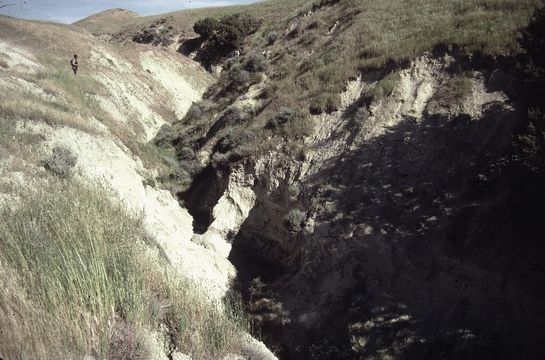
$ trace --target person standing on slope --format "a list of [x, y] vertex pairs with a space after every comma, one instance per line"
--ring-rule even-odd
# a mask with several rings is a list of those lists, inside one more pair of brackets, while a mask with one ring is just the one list
[[75, 54], [73, 58], [70, 62], [70, 64], [74, 73], [74, 75], [77, 75], [77, 72], [79, 67], [78, 56], [76, 55]]

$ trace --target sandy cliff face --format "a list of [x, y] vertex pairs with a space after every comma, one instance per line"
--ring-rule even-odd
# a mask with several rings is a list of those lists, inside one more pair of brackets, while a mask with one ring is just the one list
[[[439, 58], [428, 55], [417, 59], [399, 74], [399, 80], [389, 96], [365, 101], [366, 95], [376, 84], [371, 77], [351, 81], [341, 96], [343, 105], [338, 111], [313, 117], [318, 129], [306, 142], [308, 149], [303, 160], [288, 159], [281, 148], [232, 170], [225, 193], [214, 209], [214, 221], [204, 235], [211, 240], [217, 232], [215, 224], [226, 218], [219, 209], [231, 209], [233, 235], [226, 237], [233, 247], [230, 258], [239, 271], [239, 287], [247, 296], [250, 312], [274, 343], [284, 348], [282, 355], [287, 358], [305, 358], [309, 356], [343, 358], [352, 351], [369, 358], [423, 358], [442, 352], [461, 358], [491, 354], [510, 358], [524, 353], [524, 357], [538, 356], [542, 325], [540, 312], [543, 296], [543, 268], [537, 252], [528, 250], [537, 245], [519, 238], [509, 216], [509, 172], [504, 165], [512, 133], [521, 115], [504, 92], [491, 88], [487, 71], [474, 71], [466, 85], [467, 91], [456, 98], [444, 98], [457, 81], [449, 69], [455, 61], [450, 55]], [[304, 215], [298, 230], [286, 224], [291, 209], [299, 209]]]

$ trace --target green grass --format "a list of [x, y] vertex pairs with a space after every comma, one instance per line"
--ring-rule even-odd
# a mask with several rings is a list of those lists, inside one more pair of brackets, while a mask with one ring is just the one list
[[186, 190], [190, 185], [191, 181], [191, 177], [187, 175], [187, 181], [181, 181], [180, 177], [174, 178], [172, 176], [180, 172], [180, 164], [177, 160], [176, 152], [173, 147], [156, 146], [153, 142], [143, 143], [132, 142], [128, 146], [134, 155], [138, 156], [147, 170], [153, 172], [155, 176], [151, 176], [151, 174], [144, 174], [145, 184], [153, 187], [158, 186], [169, 191], [174, 194]]
[[373, 87], [369, 89], [368, 93], [366, 95], [370, 97], [371, 100], [378, 100], [391, 95], [396, 86], [400, 79], [400, 75], [397, 71], [389, 74], [377, 82]]
[[[396, 82], [394, 73], [425, 52], [440, 48], [457, 48], [464, 53], [488, 57], [511, 56], [520, 52], [516, 34], [526, 26], [539, 0], [451, 0], [445, 1], [417, 0], [411, 1], [387, 0], [378, 2], [371, 0], [342, 0], [335, 4], [316, 6], [318, 2], [304, 1], [271, 0], [245, 6], [193, 9], [147, 17], [130, 18], [119, 29], [119, 38], [127, 40], [136, 32], [161, 19], [165, 19], [165, 26], [173, 26], [174, 31], [187, 38], [195, 36], [191, 28], [195, 22], [206, 17], [217, 18], [239, 12], [252, 15], [264, 21], [262, 27], [248, 39], [243, 54], [230, 68], [234, 71], [244, 63], [247, 53], [268, 52], [268, 102], [240, 131], [257, 131], [265, 126], [281, 107], [287, 107], [298, 110], [304, 117], [311, 113], [331, 112], [339, 108], [339, 95], [345, 88], [347, 81], [362, 74], [375, 73], [379, 80], [370, 97], [381, 98], [391, 93]], [[213, 104], [196, 125], [207, 129], [207, 121], [234, 101], [239, 94], [233, 90], [231, 77], [224, 74], [204, 102]], [[302, 134], [311, 133], [312, 124], [297, 123], [304, 131], [291, 132], [274, 134], [294, 141]], [[276, 41], [271, 43], [269, 34], [276, 34]], [[288, 33], [289, 28], [297, 29]]]
[[100, 132], [91, 119], [92, 117], [107, 126], [110, 131], [125, 143], [128, 143], [135, 138], [135, 134], [143, 132], [137, 122], [125, 124], [115, 120], [100, 104], [97, 96], [106, 97], [110, 94], [103, 84], [92, 76], [81, 74], [74, 76], [71, 70], [57, 65], [53, 59], [48, 65], [47, 69], [36, 73], [19, 74], [21, 77], [43, 91], [45, 95], [29, 92], [8, 95], [0, 100], [0, 116], [6, 118], [44, 122], [52, 126], [57, 125], [71, 127], [92, 134], [96, 134]]
[[59, 125], [72, 127], [90, 133], [95, 133], [96, 129], [87, 122], [81, 115], [70, 111], [69, 107], [61, 102], [55, 101], [46, 101], [40, 97], [30, 93], [24, 93], [17, 96], [8, 96], [1, 101], [0, 106], [0, 121], [25, 120], [43, 122], [51, 126]]
[[97, 95], [105, 96], [108, 94], [103, 84], [93, 77], [80, 74], [75, 77], [70, 69], [64, 69], [60, 66], [50, 66], [56, 70], [45, 71], [32, 75], [34, 82], [47, 93], [62, 97], [69, 108], [76, 109], [80, 112], [88, 116], [93, 116], [99, 119], [106, 119], [108, 116], [100, 106], [95, 97]]
[[463, 100], [469, 94], [470, 94], [474, 84], [474, 80], [466, 76], [458, 74], [452, 77], [446, 89], [448, 96], [455, 102], [459, 102]]
[[[258, 47], [271, 52], [271, 74], [274, 86], [282, 91], [277, 101], [283, 106], [293, 107], [297, 105], [307, 107], [320, 98], [342, 91], [348, 79], [376, 70], [389, 72], [393, 68], [402, 68], [412, 59], [438, 47], [457, 47], [470, 54], [479, 54], [492, 57], [513, 55], [521, 51], [517, 42], [517, 32], [526, 26], [539, 0], [460, 0], [438, 1], [423, 0], [407, 1], [390, 0], [382, 1], [360, 0], [342, 0], [339, 4], [320, 8], [309, 16], [292, 16], [280, 22], [266, 26], [262, 33], [274, 32], [283, 34], [290, 24], [295, 24], [300, 29], [296, 37], [284, 37], [271, 47], [266, 37], [255, 36], [249, 46], [253, 48]], [[311, 8], [310, 4], [300, 10], [299, 14], [307, 14]], [[336, 25], [336, 30], [329, 36], [328, 31]]]
[[[292, 142], [312, 134], [313, 123], [309, 118], [310, 114], [335, 111], [340, 105], [340, 95], [345, 89], [347, 82], [361, 76], [377, 80], [376, 86], [369, 89], [367, 95], [370, 100], [383, 98], [391, 94], [399, 79], [399, 71], [408, 67], [411, 60], [437, 49], [451, 50], [467, 55], [494, 59], [501, 56], [514, 56], [521, 51], [517, 41], [518, 34], [528, 23], [540, 0], [455, 0], [441, 1], [423, 0], [405, 1], [341, 0], [336, 4], [319, 7], [313, 6], [315, 2], [294, 2], [286, 9], [281, 1], [270, 1], [247, 7], [234, 7], [211, 11], [209, 16], [218, 16], [238, 11], [247, 12], [264, 20], [263, 24], [257, 33], [248, 38], [243, 53], [224, 67], [224, 71], [218, 81], [205, 96], [205, 112], [197, 119], [186, 118], [184, 124], [207, 130], [214, 116], [233, 103], [244, 90], [232, 87], [231, 77], [251, 53], [267, 53], [267, 70], [266, 99], [263, 104], [238, 131], [260, 133], [264, 136], [258, 141], [264, 148], [277, 146], [282, 139]], [[459, 101], [471, 88], [471, 83], [463, 77], [454, 76], [443, 96]], [[298, 111], [302, 118], [285, 126], [267, 129], [267, 126], [281, 108], [290, 108]], [[168, 21], [187, 20], [186, 29], [203, 15], [196, 10], [192, 12], [171, 13]], [[277, 34], [274, 43], [269, 40], [269, 34]], [[261, 11], [266, 8], [271, 10], [270, 16]], [[196, 15], [194, 21], [189, 18], [190, 14]]]
[[244, 321], [237, 311], [222, 312], [217, 305], [209, 303], [200, 292], [197, 286], [173, 273], [167, 265], [150, 256], [145, 244], [147, 239], [139, 220], [127, 216], [124, 208], [111, 203], [106, 192], [76, 184], [63, 183], [25, 200], [20, 208], [2, 210], [0, 229], [0, 326], [3, 331], [0, 341], [0, 356], [9, 359], [42, 359], [81, 358], [85, 355], [114, 359], [149, 357], [144, 328], [157, 328], [159, 323], [165, 324], [177, 348], [198, 358], [214, 358], [228, 351], [236, 352]]
[[467, 98], [467, 96], [471, 94], [475, 81], [470, 75], [461, 73], [452, 75], [437, 91], [434, 95], [431, 102], [428, 105], [429, 109], [433, 111], [438, 108], [447, 108], [451, 106], [461, 106]]
[[16, 119], [45, 122], [49, 125], [59, 125], [71, 127], [90, 133], [96, 133], [97, 129], [87, 120], [92, 116], [106, 123], [112, 123], [110, 117], [100, 106], [94, 95], [105, 95], [105, 90], [102, 84], [90, 76], [81, 76], [75, 77], [70, 70], [55, 70], [21, 75], [25, 80], [34, 84], [46, 94], [44, 95], [28, 92], [9, 94], [0, 100], [0, 117], [4, 119]]

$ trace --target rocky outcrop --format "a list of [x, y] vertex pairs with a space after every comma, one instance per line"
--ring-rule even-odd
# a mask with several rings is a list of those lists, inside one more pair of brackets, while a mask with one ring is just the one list
[[[367, 101], [369, 92], [377, 83], [369, 79], [360, 78], [348, 84], [341, 109], [333, 113], [316, 116], [317, 132], [305, 141], [309, 149], [301, 161], [286, 158], [285, 153], [273, 151], [246, 166], [246, 177], [253, 179], [240, 194], [255, 192], [255, 205], [248, 214], [234, 240], [230, 257], [239, 271], [239, 286], [257, 313], [252, 314], [262, 326], [271, 343], [284, 347], [283, 358], [306, 358], [311, 354], [333, 358], [357, 354], [372, 358], [421, 358], [441, 350], [462, 358], [475, 354], [520, 354], [523, 348], [526, 357], [538, 356], [536, 335], [542, 333], [539, 318], [543, 269], [536, 254], [528, 251], [534, 244], [521, 245], [508, 214], [508, 168], [504, 165], [512, 133], [520, 115], [504, 92], [488, 90], [485, 72], [474, 71], [464, 82], [465, 90], [452, 95], [452, 85], [460, 86], [455, 74], [449, 72], [454, 58], [423, 56], [399, 73], [399, 80], [390, 96]], [[292, 209], [303, 215], [301, 228], [295, 231], [285, 223]], [[252, 280], [257, 278], [267, 290], [257, 295]], [[496, 217], [506, 220], [499, 226]]]
[[240, 167], [233, 170], [228, 180], [227, 187], [213, 209], [212, 215], [213, 221], [204, 233], [194, 235], [193, 241], [208, 248], [212, 249], [222, 257], [227, 258], [231, 251], [231, 242], [239, 231], [241, 226], [248, 216], [251, 209], [254, 207], [256, 196], [252, 189], [254, 182], [253, 176], [246, 174], [243, 168]]

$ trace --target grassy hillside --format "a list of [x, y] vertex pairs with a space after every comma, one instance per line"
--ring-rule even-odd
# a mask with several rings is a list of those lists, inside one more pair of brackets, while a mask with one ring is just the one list
[[[26, 120], [42, 122], [54, 127], [66, 126], [92, 134], [103, 134], [106, 129], [148, 165], [164, 167], [157, 155], [140, 141], [147, 136], [154, 136], [149, 131], [150, 127], [159, 127], [162, 121], [171, 122], [177, 119], [176, 111], [197, 96], [192, 89], [205, 89], [212, 79], [204, 70], [193, 68], [197, 65], [190, 61], [177, 62], [179, 57], [155, 52], [153, 48], [131, 45], [107, 44], [93, 37], [79, 27], [52, 23], [27, 21], [0, 16], [0, 31], [4, 35], [0, 41], [0, 82], [7, 90], [0, 100], [0, 115], [9, 121]], [[78, 54], [81, 66], [77, 77], [73, 76], [69, 63], [74, 53]], [[152, 74], [149, 68], [154, 66], [156, 73]], [[174, 96], [180, 101], [171, 101]]]
[[131, 11], [120, 9], [113, 9], [92, 15], [84, 19], [75, 22], [74, 25], [84, 28], [95, 35], [111, 34], [119, 31], [123, 25], [135, 20], [139, 15]]
[[[313, 134], [317, 119], [312, 115], [335, 112], [340, 107], [341, 99], [340, 95], [346, 88], [347, 81], [361, 77], [371, 85], [360, 99], [359, 103], [369, 105], [372, 101], [389, 95], [396, 83], [398, 71], [407, 67], [410, 61], [427, 52], [439, 55], [450, 54], [457, 58], [459, 66], [451, 70], [460, 85], [471, 84], [463, 79], [466, 71], [517, 56], [522, 52], [517, 41], [519, 32], [526, 27], [540, 0], [455, 0], [440, 2], [424, 0], [410, 1], [324, 0], [312, 2], [291, 2], [288, 8], [278, 1], [265, 2], [247, 7], [223, 8], [217, 12], [198, 11], [173, 13], [167, 21], [174, 22], [184, 18], [184, 36], [190, 25], [205, 14], [214, 17], [239, 11], [248, 12], [263, 22], [257, 32], [246, 39], [240, 53], [223, 64], [223, 71], [217, 83], [207, 93], [203, 101], [194, 107], [183, 121], [176, 123], [172, 132], [178, 152], [183, 148], [192, 147], [194, 151], [204, 145], [214, 149], [219, 160], [230, 156], [235, 160], [274, 147], [288, 139], [290, 151], [296, 155], [304, 151], [303, 138]], [[257, 105], [250, 109], [237, 111], [232, 120], [217, 116], [250, 90]], [[464, 86], [455, 86], [454, 95], [458, 96], [464, 92]], [[276, 5], [283, 10], [277, 12], [271, 11]], [[149, 21], [144, 18], [137, 21]]]
[[[197, 21], [206, 17], [219, 17], [236, 13], [245, 13], [268, 19], [268, 21], [273, 22], [277, 21], [296, 10], [307, 1], [303, 0], [268, 0], [248, 5], [190, 9], [157, 15], [136, 18], [136, 17], [129, 18], [125, 16], [120, 16], [118, 12], [106, 11], [81, 20], [75, 23], [75, 25], [82, 27], [97, 35], [106, 34], [112, 34], [120, 37], [124, 39], [129, 39], [134, 33], [143, 28], [147, 28], [152, 24], [164, 18], [166, 27], [173, 26], [173, 32], [187, 36], [193, 36], [193, 24]], [[112, 16], [115, 16], [115, 21], [111, 22]]]
[[[159, 248], [157, 231], [149, 231], [149, 213], [158, 210], [170, 200], [175, 206], [169, 213], [181, 210], [168, 192], [158, 189], [154, 177], [174, 159], [146, 144], [146, 133], [154, 134], [160, 124], [176, 120], [174, 96], [190, 102], [211, 78], [193, 62], [175, 62], [171, 55], [146, 47], [102, 43], [80, 27], [0, 17], [0, 154], [0, 328], [0, 357], [7, 359], [65, 359], [89, 356], [102, 359], [148, 359], [163, 353], [182, 352], [198, 358], [218, 358], [226, 354], [239, 352], [246, 326], [236, 305], [220, 304], [178, 268], [174, 268]], [[79, 54], [81, 67], [77, 77], [72, 72], [68, 63], [74, 53]], [[167, 77], [182, 86], [183, 94], [175, 94], [166, 81]], [[187, 231], [191, 237], [190, 216]]]
[[[190, 10], [148, 17], [117, 10], [94, 15], [73, 26], [0, 18], [0, 85], [4, 91], [0, 99], [0, 184], [0, 199], [13, 206], [0, 208], [0, 326], [4, 332], [0, 340], [0, 358], [21, 358], [36, 353], [35, 359], [79, 358], [90, 354], [97, 358], [148, 358], [153, 348], [148, 331], [161, 328], [171, 348], [205, 360], [239, 352], [247, 323], [236, 304], [223, 311], [217, 303], [210, 303], [193, 282], [177, 275], [167, 262], [154, 256], [157, 245], [143, 225], [150, 204], [163, 203], [164, 209], [151, 214], [159, 233], [171, 230], [164, 217], [181, 208], [163, 187], [182, 198], [197, 173], [203, 182], [193, 196], [210, 212], [227, 182], [228, 168], [241, 161], [250, 166], [260, 155], [276, 152], [282, 169], [265, 169], [278, 178], [265, 180], [254, 173], [237, 186], [261, 187], [253, 214], [259, 237], [247, 237], [256, 248], [270, 236], [275, 239], [262, 248], [274, 261], [278, 247], [290, 273], [278, 281], [279, 293], [265, 297], [285, 296], [286, 316], [292, 316], [294, 333], [283, 335], [294, 343], [304, 340], [311, 313], [320, 315], [322, 300], [311, 296], [319, 290], [321, 271], [330, 271], [332, 280], [351, 259], [337, 259], [335, 244], [346, 230], [351, 247], [372, 258], [363, 244], [372, 230], [364, 221], [397, 234], [419, 222], [434, 229], [437, 217], [414, 210], [447, 196], [454, 205], [438, 215], [441, 221], [451, 221], [450, 211], [459, 206], [446, 188], [460, 185], [460, 194], [476, 181], [459, 148], [471, 159], [473, 146], [465, 146], [466, 129], [476, 127], [467, 115], [446, 124], [429, 117], [421, 125], [407, 116], [391, 132], [365, 144], [365, 123], [373, 105], [389, 98], [412, 61], [424, 55], [455, 58], [456, 67], [443, 69], [428, 101], [459, 108], [478, 82], [481, 97], [506, 106], [497, 111], [519, 113], [509, 107], [507, 96], [488, 96], [484, 78], [506, 59], [513, 63], [523, 52], [517, 40], [520, 32], [525, 29], [539, 0], [272, 0], [245, 6]], [[212, 82], [212, 76], [184, 56], [147, 45], [132, 45], [133, 38], [152, 30], [160, 36], [158, 45], [171, 45], [181, 52], [185, 41], [195, 41], [194, 23], [208, 17], [224, 22], [226, 17], [240, 12], [260, 21], [257, 31], [248, 31], [236, 50], [218, 58], [223, 70], [201, 101], [196, 101], [186, 115], [179, 119], [174, 104], [199, 98], [178, 83], [187, 77], [202, 90]], [[143, 215], [136, 217], [112, 199], [112, 194], [70, 179], [58, 179], [59, 172], [43, 157], [53, 146], [44, 142], [66, 141], [82, 152], [90, 151], [82, 176], [109, 185], [127, 197]], [[307, 164], [316, 178], [289, 184], [293, 164], [301, 164], [312, 145], [316, 153], [330, 151], [330, 161], [321, 170], [319, 160]], [[423, 177], [411, 177], [409, 157], [414, 156], [422, 168], [435, 164], [438, 174], [437, 197]], [[328, 237], [305, 238], [306, 220], [313, 216], [313, 226], [322, 227]], [[349, 82], [363, 84], [362, 88], [348, 104], [341, 104]], [[81, 56], [83, 66], [77, 78], [72, 75], [68, 62], [74, 52]], [[507, 128], [511, 122], [484, 111], [485, 101], [473, 101], [481, 112]], [[435, 133], [446, 139], [435, 155], [426, 153]], [[352, 131], [361, 138], [358, 150], [342, 143]], [[403, 249], [383, 232], [376, 243]], [[269, 198], [268, 181], [277, 181], [278, 197]], [[109, 34], [114, 41], [106, 43], [88, 34]], [[378, 255], [374, 271], [389, 262]], [[315, 358], [334, 359], [327, 348]], [[409, 89], [407, 99], [416, 102], [417, 89]], [[330, 297], [323, 309], [333, 309], [337, 299]], [[175, 232], [167, 240], [179, 244], [181, 235]], [[294, 283], [315, 270], [313, 279]], [[162, 126], [152, 145], [145, 143]], [[382, 139], [395, 145], [383, 151]], [[433, 256], [429, 259], [433, 266], [444, 266]], [[388, 120], [371, 125], [387, 129]], [[322, 139], [314, 139], [316, 128], [322, 129]], [[510, 128], [503, 137], [501, 145], [509, 142]], [[483, 143], [500, 135], [491, 131]], [[486, 185], [486, 171], [476, 179]], [[316, 208], [316, 214], [305, 211], [309, 204]], [[323, 126], [335, 119], [337, 128]], [[66, 130], [67, 139], [53, 134]], [[417, 245], [439, 251], [426, 242]], [[414, 253], [418, 261], [427, 252]], [[450, 153], [461, 153], [453, 162]], [[291, 304], [304, 299], [300, 308]], [[448, 313], [447, 305], [436, 312]], [[411, 141], [423, 143], [420, 150]], [[118, 161], [110, 161], [114, 150]], [[415, 243], [423, 238], [415, 233]]]
[[112, 203], [104, 191], [76, 184], [61, 183], [24, 200], [19, 208], [1, 210], [0, 241], [0, 326], [4, 329], [0, 342], [0, 357], [11, 359], [39, 359], [82, 358], [86, 355], [111, 359], [149, 359], [153, 354], [148, 331], [165, 323], [174, 348], [200, 358], [213, 358], [229, 351], [237, 351], [238, 340], [244, 327], [238, 313], [226, 314], [211, 304], [194, 284], [173, 274], [166, 263], [157, 263], [157, 259], [146, 250], [148, 240], [139, 220], [126, 216], [126, 209]]
[[[288, 1], [272, 0], [245, 6], [187, 10], [150, 17], [135, 18], [127, 22], [115, 35], [119, 40], [130, 41], [134, 35], [147, 28], [160, 26], [166, 40], [182, 42], [194, 36], [192, 25], [204, 17], [218, 18], [235, 13], [248, 14], [262, 21], [261, 29], [247, 41], [242, 55], [227, 64], [225, 74], [210, 97], [219, 107], [211, 109], [210, 114], [217, 113], [248, 87], [242, 86], [242, 91], [233, 91], [232, 80], [244, 67], [250, 55], [264, 54], [266, 69], [255, 71], [267, 75], [265, 96], [270, 100], [252, 121], [259, 130], [277, 114], [281, 107], [288, 107], [297, 111], [302, 119], [310, 113], [332, 112], [340, 106], [340, 94], [344, 89], [347, 81], [362, 74], [379, 80], [406, 66], [410, 60], [428, 51], [459, 53], [478, 62], [512, 56], [520, 52], [516, 34], [526, 26], [539, 0], [455, 0], [436, 2], [424, 0], [412, 1], [327, 0], [315, 1]], [[248, 82], [258, 83], [257, 75]]]
[[[302, 8], [297, 15], [280, 24], [274, 23], [263, 29], [264, 39], [254, 38], [251, 47], [270, 51], [272, 88], [282, 89], [278, 93], [280, 105], [294, 106], [303, 104], [319, 112], [338, 107], [339, 103], [338, 94], [342, 91], [347, 80], [362, 74], [368, 76], [374, 69], [382, 72], [381, 77], [396, 69], [406, 66], [407, 62], [427, 51], [455, 49], [471, 57], [487, 57], [512, 56], [520, 50], [516, 40], [518, 31], [525, 27], [538, 1], [534, 0], [445, 1], [441, 2], [425, 1], [387, 1], [344, 0], [340, 1], [323, 1]], [[271, 46], [267, 46], [267, 35], [273, 32], [280, 34], [282, 40]]]

